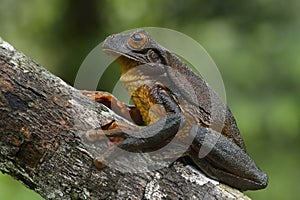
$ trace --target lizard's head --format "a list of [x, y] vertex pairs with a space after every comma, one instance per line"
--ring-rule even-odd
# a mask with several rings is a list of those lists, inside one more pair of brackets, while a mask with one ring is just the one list
[[137, 66], [142, 64], [153, 63], [157, 63], [166, 64], [166, 60], [164, 55], [167, 50], [163, 47], [156, 43], [149, 35], [146, 31], [142, 30], [138, 30], [130, 34], [117, 34], [107, 37], [102, 46], [104, 52], [117, 58], [116, 61], [121, 67], [122, 73], [126, 73], [129, 70]]

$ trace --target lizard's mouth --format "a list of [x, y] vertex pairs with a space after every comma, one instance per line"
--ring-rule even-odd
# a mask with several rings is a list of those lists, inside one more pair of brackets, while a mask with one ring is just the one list
[[137, 66], [142, 64], [138, 59], [131, 56], [127, 54], [116, 51], [109, 49], [103, 49], [104, 52], [108, 55], [114, 58], [115, 58], [115, 62], [119, 64], [121, 68], [122, 72], [123, 75], [131, 69], [135, 68]]
[[109, 56], [110, 56], [114, 58], [124, 57], [130, 60], [138, 62], [138, 59], [125, 53], [124, 53], [114, 50], [107, 48], [103, 48], [103, 52]]
[[125, 56], [120, 56], [114, 61], [120, 65], [122, 72], [122, 74], [124, 74], [128, 72], [130, 70], [140, 65], [141, 63], [135, 60], [133, 60]]

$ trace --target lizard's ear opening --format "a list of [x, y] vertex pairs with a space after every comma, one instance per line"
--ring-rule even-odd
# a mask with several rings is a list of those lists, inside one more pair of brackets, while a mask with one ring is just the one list
[[147, 51], [147, 58], [149, 62], [154, 63], [161, 63], [160, 57], [159, 56], [154, 50], [150, 49]]

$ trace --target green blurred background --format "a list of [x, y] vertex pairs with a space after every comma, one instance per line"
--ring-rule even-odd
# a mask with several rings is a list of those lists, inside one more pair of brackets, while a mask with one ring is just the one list
[[[300, 175], [300, 160], [299, 155], [300, 145], [300, 110], [299, 106], [300, 98], [300, 21], [300, 0], [261, 0], [243, 1], [191, 0], [187, 1], [157, 0], [146, 1], [138, 0], [115, 0], [111, 1], [81, 0], [54, 0], [50, 1], [42, 0], [0, 0], [0, 36], [68, 83], [73, 84], [77, 70], [87, 54], [108, 35], [130, 29], [147, 26], [164, 27], [176, 30], [186, 34], [198, 41], [208, 52], [216, 63], [222, 75], [227, 93], [227, 101], [236, 118], [245, 141], [249, 153], [257, 163], [269, 176], [269, 185], [265, 190], [245, 192], [254, 199], [300, 199], [299, 185]], [[0, 173], [0, 199], [42, 199], [39, 196], [8, 176]], [[103, 89], [110, 89], [109, 81], [103, 80]], [[107, 80], [116, 79], [115, 73], [111, 73]]]

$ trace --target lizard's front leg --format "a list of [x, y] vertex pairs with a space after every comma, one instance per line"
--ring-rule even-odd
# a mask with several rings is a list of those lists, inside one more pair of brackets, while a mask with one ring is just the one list
[[[119, 121], [111, 120], [113, 121], [108, 121], [103, 123], [100, 127], [90, 130], [85, 133], [85, 138], [90, 142], [102, 141], [106, 141], [109, 148], [119, 143], [124, 140], [126, 136], [120, 132], [123, 130], [133, 130], [137, 131], [141, 129], [137, 126], [133, 125]], [[138, 125], [145, 125], [139, 112], [135, 106], [129, 106], [121, 102], [115, 97], [111, 94], [107, 92], [99, 91], [95, 91], [81, 90], [81, 93], [86, 96], [90, 99], [106, 106], [111, 109], [117, 114], [121, 116], [129, 121], [136, 123]]]
[[117, 115], [121, 116], [129, 121], [134, 123], [138, 125], [145, 125], [145, 124], [138, 109], [134, 106], [130, 106], [125, 104], [121, 102], [115, 97], [111, 94], [107, 92], [99, 91], [93, 91], [81, 90], [82, 95], [83, 94], [92, 100], [97, 102], [103, 104], [114, 111]]
[[96, 157], [95, 162], [96, 166], [104, 166], [101, 164], [105, 163], [110, 162], [110, 159], [114, 159], [119, 154], [119, 150], [121, 149], [132, 152], [141, 151], [145, 152], [148, 151], [154, 151], [162, 147], [172, 140], [178, 131], [184, 119], [179, 106], [174, 98], [165, 90], [158, 86], [151, 89], [151, 92], [156, 93], [152, 96], [159, 98], [154, 101], [160, 105], [164, 108], [166, 114], [154, 123], [144, 128], [139, 131], [130, 130], [122, 131], [122, 129], [119, 133], [105, 134], [109, 137], [120, 136], [125, 139], [115, 147], [110, 148], [109, 150], [97, 158]]

